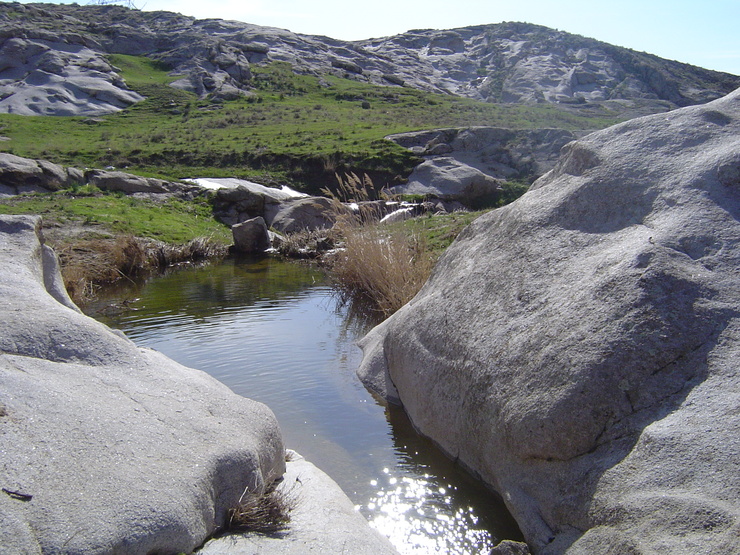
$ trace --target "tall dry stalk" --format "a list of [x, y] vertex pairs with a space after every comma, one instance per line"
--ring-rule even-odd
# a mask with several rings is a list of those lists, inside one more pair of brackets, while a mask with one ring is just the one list
[[429, 277], [434, 263], [424, 241], [418, 236], [405, 234], [399, 231], [390, 232], [378, 225], [347, 226], [343, 231], [345, 249], [336, 254], [331, 265], [331, 270], [336, 286], [343, 295], [350, 299], [362, 299], [370, 303], [371, 307], [388, 317], [409, 301], [419, 290]]
[[[426, 243], [420, 236], [406, 234], [400, 231], [391, 231], [377, 225], [382, 209], [376, 205], [364, 211], [360, 210], [353, 215], [338, 217], [334, 230], [344, 244], [344, 248], [335, 254], [329, 263], [335, 286], [347, 300], [364, 302], [387, 318], [413, 297], [429, 277], [434, 263], [433, 257], [427, 248]], [[388, 201], [388, 195], [383, 191], [378, 192], [369, 176], [365, 175], [361, 178], [355, 172], [342, 175], [336, 174], [338, 185], [336, 192], [326, 188], [321, 191], [337, 204], [368, 201], [379, 198]]]

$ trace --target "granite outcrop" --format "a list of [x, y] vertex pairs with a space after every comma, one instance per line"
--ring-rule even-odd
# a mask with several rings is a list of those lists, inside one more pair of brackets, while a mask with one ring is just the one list
[[304, 35], [287, 30], [216, 19], [199, 20], [179, 14], [160, 11], [145, 12], [116, 5], [25, 4], [10, 2], [0, 4], [0, 111], [26, 114], [89, 115], [120, 110], [141, 98], [129, 89], [104, 56], [110, 54], [146, 56], [178, 75], [172, 86], [220, 101], [254, 94], [255, 82], [252, 66], [276, 62], [288, 63], [298, 74], [333, 75], [389, 87], [406, 87], [493, 102], [516, 103], [543, 103], [594, 115], [630, 117], [713, 100], [740, 86], [740, 77], [707, 70], [536, 25], [511, 22], [446, 30], [418, 29], [394, 36], [357, 41], [343, 41], [327, 37]]
[[704, 553], [740, 551], [740, 485], [736, 454], [740, 451], [740, 275], [740, 89], [719, 100], [626, 122], [567, 144], [558, 163], [514, 203], [484, 215], [465, 230], [441, 258], [428, 282], [413, 300], [363, 339], [364, 359], [359, 373], [370, 387], [402, 404], [417, 428], [501, 493], [534, 553]]
[[[263, 404], [240, 396], [201, 370], [186, 368], [152, 349], [140, 348], [122, 334], [82, 314], [69, 298], [63, 286], [55, 253], [44, 243], [39, 216], [0, 216], [0, 486], [0, 553], [74, 553], [109, 554], [192, 553], [208, 542], [205, 553], [270, 551], [276, 553], [337, 552], [344, 545], [355, 553], [396, 553], [389, 541], [368, 525], [336, 483], [310, 463], [293, 455], [288, 462], [276, 416]], [[288, 528], [275, 536], [245, 533], [227, 534], [229, 512], [246, 496], [260, 496], [275, 486], [296, 501]]]
[[41, 241], [39, 217], [3, 216], [0, 220], [0, 313], [0, 373], [2, 381], [0, 428], [1, 543], [6, 552], [25, 553], [79, 552], [92, 553], [190, 552], [226, 525], [228, 510], [236, 505], [245, 490], [257, 496], [285, 472], [285, 454], [278, 423], [268, 407], [237, 395], [202, 371], [186, 368], [152, 350], [140, 348], [122, 335], [83, 315], [66, 296], [54, 253]]

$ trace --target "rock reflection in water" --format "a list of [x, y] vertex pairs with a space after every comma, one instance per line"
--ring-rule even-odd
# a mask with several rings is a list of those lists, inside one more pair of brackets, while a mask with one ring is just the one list
[[[286, 446], [296, 450], [331, 476], [379, 531], [387, 535], [401, 553], [484, 553], [503, 538], [519, 539], [521, 535], [500, 501], [446, 458], [432, 443], [418, 435], [401, 408], [380, 404], [354, 376], [362, 354], [354, 343], [370, 326], [362, 318], [348, 318], [346, 308], [341, 306], [320, 272], [308, 266], [268, 259], [255, 260], [228, 260], [216, 266], [186, 269], [148, 281], [143, 287], [122, 289], [89, 310], [106, 324], [124, 331], [140, 345], [152, 347], [183, 364], [205, 370], [240, 394], [268, 404], [280, 422]], [[110, 305], [125, 306], [128, 310], [103, 313]]]

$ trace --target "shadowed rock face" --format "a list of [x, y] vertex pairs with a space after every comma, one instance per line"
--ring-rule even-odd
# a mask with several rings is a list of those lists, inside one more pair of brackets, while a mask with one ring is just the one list
[[482, 25], [450, 30], [412, 30], [397, 36], [351, 42], [294, 33], [286, 30], [216, 19], [200, 20], [168, 12], [143, 12], [116, 6], [91, 6], [1, 3], [0, 12], [0, 77], [3, 81], [0, 110], [64, 115], [113, 111], [137, 100], [101, 55], [115, 53], [146, 56], [164, 63], [181, 77], [173, 85], [202, 95], [229, 100], [252, 90], [251, 65], [277, 61], [290, 63], [297, 72], [316, 75], [331, 74], [380, 85], [403, 86], [494, 102], [549, 103], [603, 115], [605, 105], [611, 118], [616, 113], [630, 115], [651, 113], [716, 99], [740, 85], [740, 78], [658, 58], [575, 35], [525, 23]]
[[284, 449], [276, 418], [265, 405], [240, 397], [203, 372], [184, 367], [151, 350], [138, 348], [128, 339], [80, 313], [65, 294], [54, 253], [40, 241], [40, 218], [19, 216], [0, 217], [0, 478], [3, 488], [21, 495], [0, 494], [0, 544], [7, 553], [167, 553], [190, 552], [226, 523], [227, 510], [235, 506], [245, 489], [259, 494], [285, 471]]
[[371, 387], [402, 402], [416, 426], [502, 493], [531, 546], [539, 553], [733, 552], [740, 550], [740, 520], [737, 454], [740, 450], [740, 275], [740, 90], [707, 105], [634, 120], [569, 143], [555, 168], [538, 180], [524, 197], [473, 222], [447, 251], [416, 298], [362, 340], [366, 357], [359, 372]]

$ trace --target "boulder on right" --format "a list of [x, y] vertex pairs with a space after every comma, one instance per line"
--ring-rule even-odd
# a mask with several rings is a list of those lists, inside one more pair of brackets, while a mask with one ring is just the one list
[[740, 90], [713, 102], [625, 122], [568, 144], [555, 168], [537, 181], [523, 197], [474, 221], [446, 251], [417, 297], [363, 339], [364, 358], [358, 373], [372, 388], [401, 402], [417, 428], [501, 493], [534, 553], [740, 553], [740, 175]]

